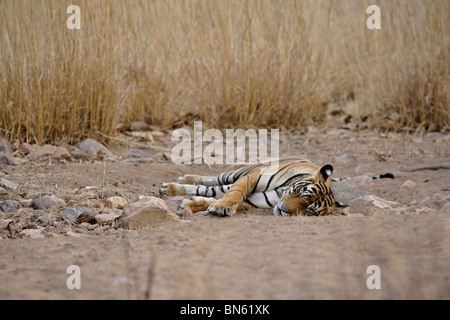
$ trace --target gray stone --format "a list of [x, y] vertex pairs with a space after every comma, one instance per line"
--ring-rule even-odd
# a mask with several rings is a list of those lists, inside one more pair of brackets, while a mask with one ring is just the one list
[[80, 150], [90, 155], [93, 155], [97, 157], [97, 158], [105, 155], [110, 156], [112, 156], [112, 152], [106, 147], [102, 144], [93, 139], [89, 138], [87, 138], [80, 142], [79, 147]]
[[0, 219], [0, 232], [1, 232], [7, 229], [10, 223], [14, 222], [14, 220], [12, 219]]
[[9, 141], [2, 137], [0, 137], [0, 152], [2, 152], [6, 155], [8, 156], [12, 156], [13, 152], [13, 150], [12, 146]]
[[108, 198], [106, 201], [106, 206], [110, 208], [120, 209], [121, 210], [126, 206], [128, 202], [125, 198], [117, 196], [115, 196]]
[[335, 194], [335, 198], [339, 201], [348, 201], [352, 199], [366, 195], [368, 195], [368, 193], [364, 191], [360, 190], [354, 190], [344, 183], [340, 181], [336, 182], [332, 182], [334, 188]]
[[95, 217], [96, 222], [100, 224], [106, 224], [113, 223], [116, 219], [120, 217], [120, 215], [113, 213], [107, 213], [105, 214], [97, 214]]
[[70, 160], [71, 158], [69, 152], [66, 148], [47, 144], [48, 145], [38, 146], [32, 151], [28, 154], [28, 158], [31, 160], [35, 160], [43, 157], [47, 157], [49, 156], [56, 159], [63, 159]]
[[15, 165], [15, 163], [14, 158], [6, 154], [2, 151], [0, 151], [0, 164], [11, 165]]
[[143, 121], [134, 121], [133, 123], [132, 121], [129, 127], [129, 130], [132, 131], [149, 131], [151, 130], [151, 126], [145, 122]]
[[124, 228], [138, 228], [151, 227], [162, 222], [175, 221], [179, 222], [179, 218], [163, 199], [158, 198], [151, 196], [146, 197], [138, 201], [130, 204], [125, 207], [122, 214], [122, 222]]
[[11, 213], [14, 212], [19, 209], [20, 205], [17, 201], [9, 200], [3, 200], [5, 201], [0, 201], [0, 211]]
[[0, 180], [0, 187], [2, 187], [6, 189], [7, 190], [12, 191], [16, 191], [18, 187], [16, 184], [6, 179], [2, 178]]
[[66, 205], [65, 201], [61, 199], [54, 195], [49, 195], [51, 196], [45, 196], [39, 197], [33, 200], [31, 204], [32, 208], [35, 209], [46, 209], [51, 210], [53, 211], [63, 207]]

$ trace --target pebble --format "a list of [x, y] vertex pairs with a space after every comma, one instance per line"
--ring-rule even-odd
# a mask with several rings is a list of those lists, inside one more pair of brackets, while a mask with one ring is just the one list
[[53, 145], [47, 144], [48, 145], [39, 146], [35, 147], [28, 155], [29, 160], [35, 160], [44, 157], [46, 157], [50, 156], [55, 159], [62, 159], [71, 160], [71, 157], [69, 152], [66, 148], [62, 147], [58, 147]]
[[438, 210], [442, 208], [450, 202], [450, 194], [444, 196], [436, 194], [432, 196], [434, 197], [427, 196], [418, 203], [418, 206], [425, 206], [434, 209], [438, 209]]
[[0, 137], [0, 152], [2, 152], [6, 155], [10, 157], [11, 157], [13, 153], [13, 149], [11, 144], [10, 144], [8, 140], [2, 137]]
[[5, 201], [0, 201], [0, 211], [11, 213], [14, 212], [19, 209], [20, 205], [17, 201], [9, 200], [3, 200]]
[[4, 196], [8, 195], [8, 191], [2, 187], [0, 187], [0, 196]]
[[0, 151], [0, 164], [9, 165], [15, 165], [15, 163], [14, 158], [6, 154], [2, 151]]
[[96, 213], [92, 209], [85, 207], [80, 207], [76, 208], [72, 207], [67, 207], [64, 211], [61, 216], [62, 218], [70, 221], [71, 222], [76, 222], [74, 221], [83, 222], [88, 222], [95, 218]]
[[122, 222], [124, 228], [135, 228], [150, 227], [162, 222], [171, 221], [175, 221], [179, 222], [179, 217], [170, 208], [164, 200], [153, 196], [147, 196], [138, 201], [130, 204], [125, 207], [122, 214]]
[[18, 149], [22, 154], [27, 155], [34, 151], [34, 150], [36, 147], [29, 144], [25, 142], [21, 144], [20, 145]]
[[135, 122], [131, 122], [129, 128], [130, 131], [149, 131], [152, 129], [150, 125], [143, 121], [133, 121]]
[[0, 219], [0, 232], [1, 232], [7, 229], [9, 224], [15, 220], [12, 219]]
[[41, 230], [37, 229], [25, 229], [21, 231], [20, 230], [19, 236], [23, 236], [32, 238], [36, 239], [40, 239], [44, 238], [44, 235], [43, 235]]
[[97, 214], [95, 217], [96, 222], [100, 224], [106, 224], [114, 222], [114, 220], [120, 217], [120, 215], [113, 213], [109, 213], [107, 214]]
[[114, 197], [109, 197], [106, 201], [106, 203], [107, 207], [112, 208], [118, 209], [122, 210], [127, 204], [129, 202], [125, 199], [119, 196], [112, 196]]
[[66, 205], [65, 201], [61, 199], [54, 195], [49, 196], [38, 197], [32, 201], [31, 205], [33, 209], [47, 209], [53, 211], [63, 207]]
[[5, 188], [7, 190], [11, 191], [15, 191], [19, 188], [18, 187], [15, 183], [3, 178], [1, 178], [0, 181], [0, 187]]
[[80, 142], [79, 147], [80, 150], [85, 153], [91, 155], [95, 156], [97, 158], [101, 158], [105, 156], [105, 155], [109, 156], [113, 155], [111, 151], [106, 147], [102, 144], [93, 139], [89, 138], [87, 138]]
[[67, 231], [65, 234], [66, 236], [77, 237], [81, 237], [82, 235], [82, 234], [75, 232], [71, 231]]
[[416, 187], [416, 183], [415, 182], [411, 180], [408, 180], [402, 184], [400, 188], [401, 189], [414, 189]]

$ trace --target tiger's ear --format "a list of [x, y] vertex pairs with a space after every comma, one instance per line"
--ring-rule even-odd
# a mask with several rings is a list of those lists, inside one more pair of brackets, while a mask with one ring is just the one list
[[324, 181], [326, 181], [331, 175], [333, 171], [333, 167], [329, 164], [325, 165], [320, 169], [318, 176], [318, 178]]
[[341, 203], [342, 202], [335, 201], [335, 207], [338, 208], [345, 208], [349, 206]]
[[330, 211], [339, 211], [343, 208], [345, 208], [349, 206], [341, 203], [342, 202], [337, 201], [336, 200], [334, 204], [331, 208], [330, 206]]

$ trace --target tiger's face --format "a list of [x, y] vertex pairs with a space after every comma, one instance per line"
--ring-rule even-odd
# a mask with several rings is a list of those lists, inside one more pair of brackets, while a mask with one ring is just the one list
[[292, 215], [318, 215], [316, 216], [326, 215], [338, 209], [346, 206], [335, 200], [333, 187], [329, 178], [333, 171], [333, 167], [330, 165], [326, 165], [319, 169], [316, 175], [296, 182], [289, 188], [284, 191], [278, 203], [274, 208], [275, 215], [281, 215], [285, 216]]

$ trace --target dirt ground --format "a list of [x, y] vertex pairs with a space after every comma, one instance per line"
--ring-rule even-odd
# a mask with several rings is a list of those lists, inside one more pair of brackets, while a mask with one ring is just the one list
[[[365, 212], [350, 207], [350, 214], [319, 217], [275, 217], [270, 210], [253, 210], [224, 218], [200, 214], [175, 222], [162, 223], [154, 227], [137, 230], [110, 229], [99, 235], [85, 233], [78, 237], [63, 235], [38, 239], [26, 237], [11, 239], [5, 236], [0, 242], [0, 299], [302, 299], [450, 299], [450, 212], [436, 209], [415, 213], [389, 214], [382, 210]], [[381, 198], [397, 202], [401, 205], [416, 205], [426, 197], [450, 195], [449, 170], [409, 172], [405, 170], [435, 165], [450, 165], [450, 140], [444, 135], [381, 134], [371, 131], [355, 131], [322, 127], [303, 134], [281, 134], [280, 154], [305, 156], [316, 164], [331, 163], [334, 167], [333, 177], [357, 176], [355, 169], [361, 164], [368, 165], [367, 175], [399, 171], [404, 177], [374, 181], [373, 185], [360, 189]], [[133, 163], [121, 161], [63, 162], [42, 160], [2, 169], [4, 177], [32, 191], [49, 191], [59, 195], [84, 185], [107, 188], [131, 202], [143, 194], [157, 195], [161, 182], [169, 182], [186, 173], [217, 174], [234, 166], [176, 165], [169, 161], [157, 160], [158, 149], [147, 148], [155, 157], [155, 161], [148, 163]], [[81, 289], [67, 289], [66, 282], [70, 275], [66, 269], [71, 265], [79, 265], [81, 273]], [[372, 265], [380, 266], [381, 288], [370, 290], [365, 283], [371, 275], [366, 269]], [[410, 179], [417, 184], [414, 189], [400, 189], [401, 184]], [[110, 146], [117, 155], [123, 146]]]

